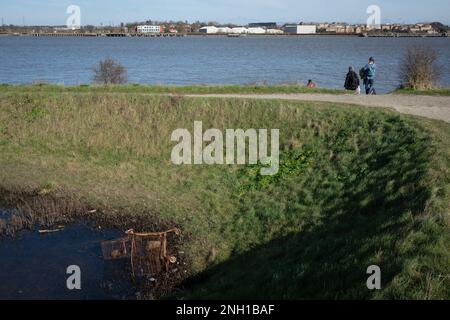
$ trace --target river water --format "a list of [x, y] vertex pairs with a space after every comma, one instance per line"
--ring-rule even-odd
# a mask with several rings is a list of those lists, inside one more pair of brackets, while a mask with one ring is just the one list
[[198, 36], [181, 38], [127, 38], [31, 37], [0, 36], [0, 83], [20, 84], [44, 81], [68, 85], [92, 83], [92, 68], [99, 60], [110, 57], [120, 62], [128, 69], [129, 81], [134, 83], [187, 85], [198, 84], [245, 84], [261, 82], [276, 83], [305, 82], [309, 79], [316, 81], [320, 87], [335, 88], [342, 88], [347, 69], [351, 65], [358, 69], [364, 65], [371, 55], [377, 60], [378, 70], [377, 88], [379, 92], [389, 92], [399, 85], [399, 71], [400, 61], [407, 47], [425, 44], [436, 49], [440, 55], [439, 62], [443, 69], [442, 85], [450, 86], [450, 38], [369, 38], [330, 36], [284, 37], [262, 36], [250, 36], [238, 38], [230, 38], [217, 36], [207, 37]]

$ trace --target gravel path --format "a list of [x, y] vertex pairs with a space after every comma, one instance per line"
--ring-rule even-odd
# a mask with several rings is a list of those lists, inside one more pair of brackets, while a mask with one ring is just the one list
[[290, 100], [311, 101], [332, 102], [356, 104], [371, 107], [383, 107], [392, 108], [399, 112], [414, 115], [441, 120], [450, 123], [450, 96], [426, 96], [414, 95], [392, 94], [372, 96], [360, 95], [354, 95], [314, 94], [210, 94], [206, 95], [188, 95], [198, 97], [221, 97], [242, 98], [265, 99], [281, 99]]

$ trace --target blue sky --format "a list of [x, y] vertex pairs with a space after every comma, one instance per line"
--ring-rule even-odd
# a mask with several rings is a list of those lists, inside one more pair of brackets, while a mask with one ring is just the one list
[[187, 20], [192, 22], [196, 20], [241, 23], [264, 21], [288, 22], [311, 21], [317, 22], [326, 21], [365, 22], [367, 18], [366, 9], [369, 5], [376, 4], [382, 8], [382, 23], [395, 22], [407, 23], [411, 22], [440, 21], [450, 25], [450, 0], [444, 0], [394, 0], [307, 0], [159, 0], [0, 0], [0, 14], [5, 24], [22, 24], [24, 20], [26, 25], [64, 25], [67, 18], [66, 9], [71, 4], [80, 6], [82, 11], [81, 24], [96, 24], [94, 25], [148, 20]]

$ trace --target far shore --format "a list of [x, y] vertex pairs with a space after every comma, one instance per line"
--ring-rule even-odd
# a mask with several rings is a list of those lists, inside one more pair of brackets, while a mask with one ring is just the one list
[[217, 33], [155, 33], [136, 33], [122, 32], [100, 33], [89, 33], [67, 32], [28, 32], [24, 33], [16, 32], [2, 32], [0, 36], [18, 36], [51, 37], [147, 37], [196, 37], [200, 36], [205, 37], [280, 37], [307, 37], [322, 36], [343, 37], [380, 38], [378, 37], [389, 38], [448, 38], [448, 34], [426, 34], [404, 33], [383, 33], [367, 34], [345, 33], [336, 33], [324, 32], [312, 34], [297, 34], [293, 33], [273, 34], [239, 34]]

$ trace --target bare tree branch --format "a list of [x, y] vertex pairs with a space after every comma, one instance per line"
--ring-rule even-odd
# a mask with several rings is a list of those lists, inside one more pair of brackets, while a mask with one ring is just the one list
[[415, 46], [408, 48], [404, 56], [401, 67], [400, 76], [402, 83], [402, 87], [420, 90], [432, 89], [437, 85], [441, 75], [440, 67], [437, 65], [438, 53], [433, 48], [426, 46]]
[[95, 83], [107, 85], [112, 84], [123, 84], [128, 82], [127, 74], [127, 70], [121, 64], [116, 62], [112, 58], [108, 58], [103, 61], [100, 61], [98, 66], [92, 68], [94, 75], [93, 79]]

